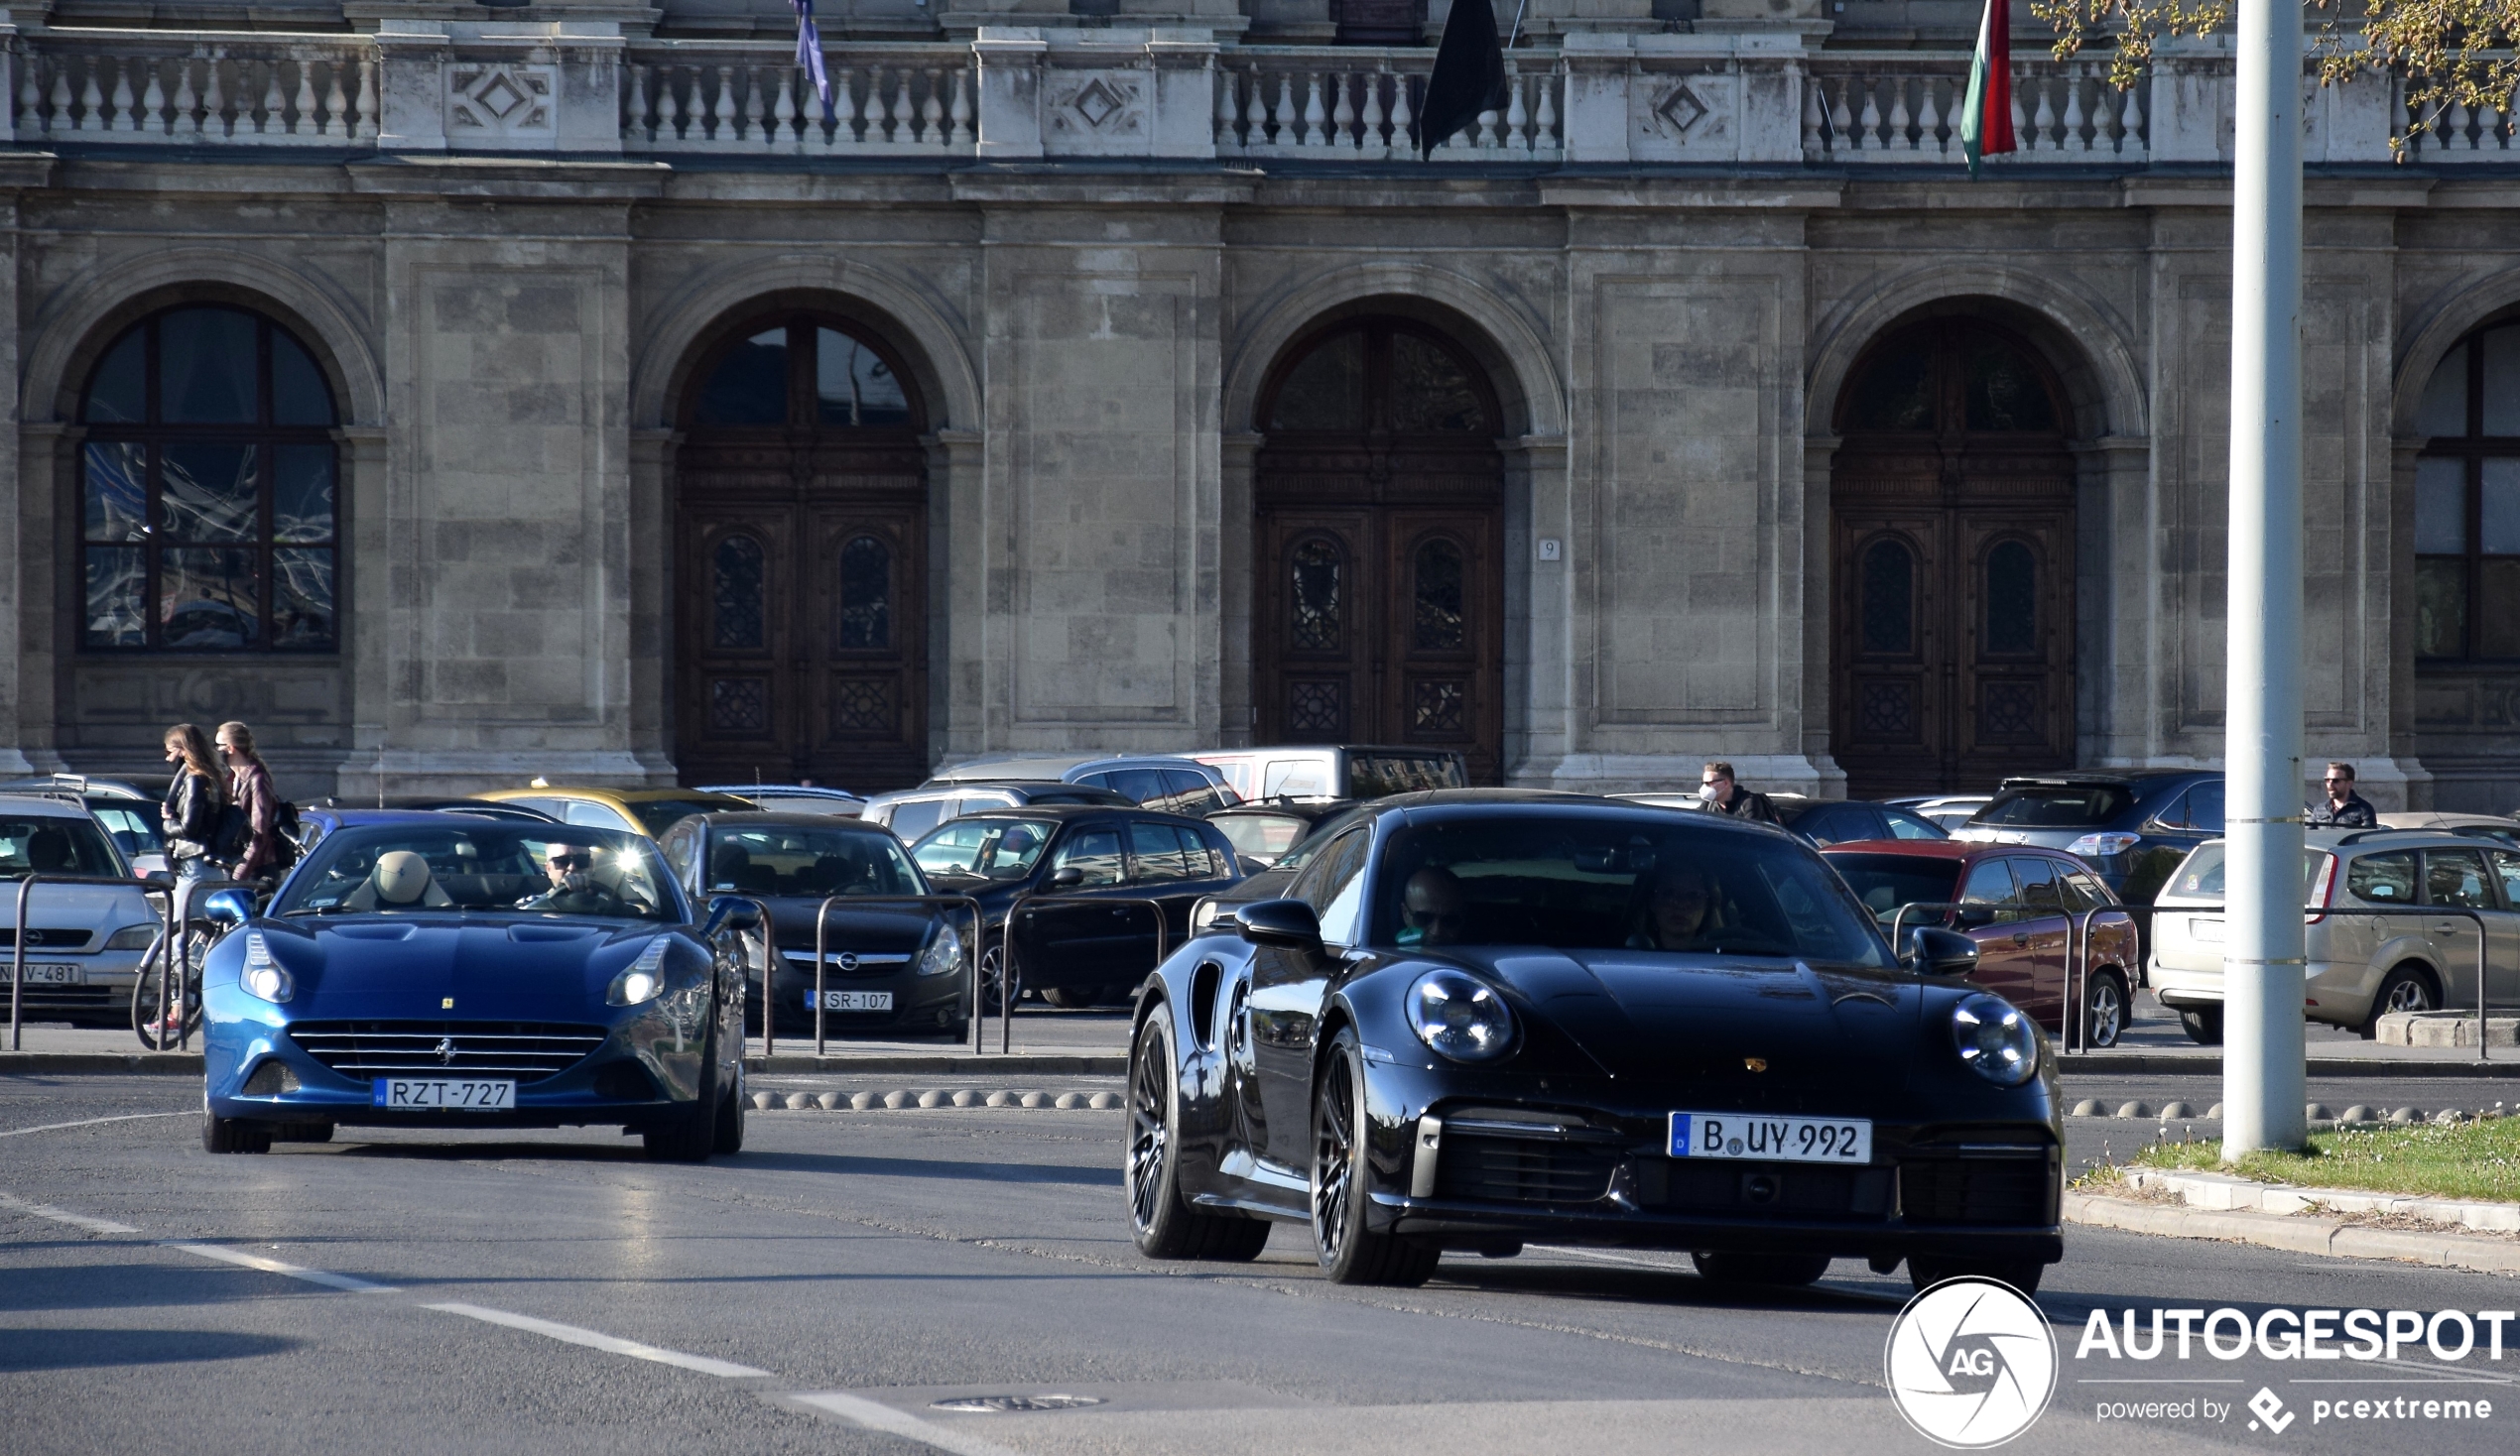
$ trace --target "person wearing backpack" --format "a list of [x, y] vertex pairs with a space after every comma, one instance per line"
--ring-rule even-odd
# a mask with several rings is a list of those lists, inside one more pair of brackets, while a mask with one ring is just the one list
[[270, 772], [256, 751], [249, 726], [233, 721], [219, 725], [215, 744], [228, 765], [230, 812], [222, 822], [221, 842], [214, 846], [216, 856], [234, 862], [233, 878], [251, 883], [275, 872], [284, 863], [280, 829], [280, 803]]
[[226, 777], [213, 755], [210, 742], [199, 726], [183, 722], [167, 730], [163, 740], [167, 762], [178, 767], [162, 803], [161, 818], [171, 867], [179, 879], [208, 879], [218, 872], [210, 853], [227, 801]]

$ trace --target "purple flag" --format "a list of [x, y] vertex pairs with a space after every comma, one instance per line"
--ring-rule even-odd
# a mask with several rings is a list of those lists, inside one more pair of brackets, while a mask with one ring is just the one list
[[819, 29], [813, 16], [813, 0], [793, 0], [799, 19], [799, 25], [795, 64], [810, 71], [822, 104], [825, 119], [832, 115], [831, 89], [825, 68]]

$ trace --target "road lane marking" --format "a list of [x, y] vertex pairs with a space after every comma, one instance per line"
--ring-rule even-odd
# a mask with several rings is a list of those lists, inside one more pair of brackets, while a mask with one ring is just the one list
[[403, 1292], [400, 1288], [325, 1271], [305, 1268], [228, 1247], [200, 1243], [166, 1241], [161, 1246], [212, 1260], [282, 1275], [345, 1292], [374, 1294]]
[[0, 1131], [0, 1138], [20, 1136], [43, 1132], [92, 1126], [123, 1121], [198, 1115], [197, 1111], [189, 1109], [185, 1111], [122, 1115]]
[[541, 1335], [561, 1341], [722, 1378], [737, 1379], [767, 1378], [772, 1373], [722, 1360], [653, 1346], [570, 1325], [462, 1302], [437, 1302], [423, 1307]]
[[1021, 1456], [1017, 1451], [980, 1437], [932, 1422], [874, 1400], [843, 1393], [796, 1393], [781, 1397], [783, 1401], [804, 1405], [838, 1416], [860, 1426], [890, 1433], [961, 1456]]
[[17, 1210], [37, 1217], [77, 1227], [94, 1233], [115, 1234], [136, 1234], [141, 1232], [133, 1226], [27, 1201], [0, 1191], [0, 1206]]

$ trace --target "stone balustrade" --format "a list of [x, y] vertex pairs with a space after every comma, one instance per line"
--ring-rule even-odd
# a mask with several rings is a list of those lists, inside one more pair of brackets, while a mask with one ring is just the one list
[[379, 95], [377, 52], [366, 38], [352, 35], [122, 30], [49, 31], [36, 49], [10, 57], [15, 139], [120, 145], [373, 147], [378, 137]]
[[964, 48], [909, 45], [862, 46], [825, 53], [830, 94], [827, 109], [807, 71], [795, 65], [794, 49], [706, 42], [643, 43], [630, 52], [621, 88], [623, 151], [654, 154], [696, 152], [821, 156], [971, 156], [977, 112], [971, 52]]
[[[1946, 166], [1964, 157], [1960, 133], [1970, 62], [1969, 55], [1907, 52], [1878, 57], [1814, 57], [1802, 97], [1802, 151], [1809, 160], [1850, 165], [1932, 164]], [[2141, 166], [2148, 158], [2147, 125], [2141, 87], [2121, 92], [2107, 84], [2104, 63], [2015, 60], [2011, 109], [2017, 151], [1984, 159], [1991, 166], [2089, 161]]]
[[[1415, 156], [1412, 128], [1422, 106], [1433, 54], [1425, 50], [1372, 50], [1341, 48], [1238, 49], [1221, 57], [1216, 70], [1214, 147], [1218, 156], [1295, 160], [1387, 160]], [[1552, 56], [1533, 62], [1519, 55], [1508, 62], [1507, 105], [1482, 113], [1469, 125], [1437, 144], [1429, 160], [1440, 162], [1555, 161], [1562, 158], [1563, 78]]]

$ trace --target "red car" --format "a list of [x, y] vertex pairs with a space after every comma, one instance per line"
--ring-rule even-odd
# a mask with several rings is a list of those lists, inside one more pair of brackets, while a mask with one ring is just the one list
[[1910, 912], [1903, 924], [1937, 924], [1965, 933], [1978, 945], [1979, 963], [1969, 979], [2028, 1013], [2051, 1031], [2063, 1032], [2069, 999], [2067, 968], [2073, 917], [2091, 910], [2079, 976], [2085, 1014], [2081, 1045], [2093, 1048], [2113, 1047], [2126, 1030], [2140, 957], [2137, 927], [2120, 903], [2088, 866], [2069, 853], [2033, 846], [1945, 841], [1877, 840], [1827, 845], [1822, 853], [1887, 928], [1901, 905], [1956, 905], [1956, 910]]

